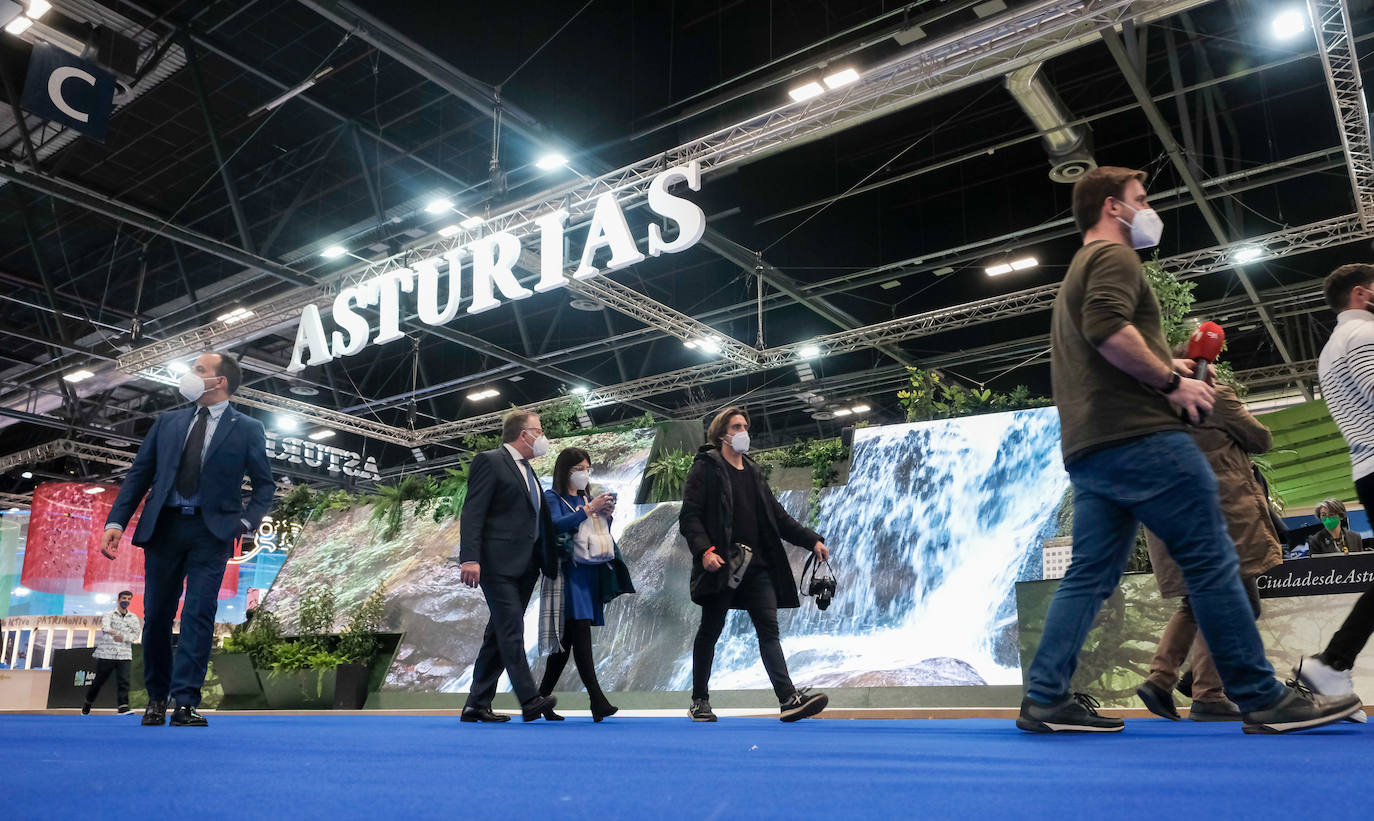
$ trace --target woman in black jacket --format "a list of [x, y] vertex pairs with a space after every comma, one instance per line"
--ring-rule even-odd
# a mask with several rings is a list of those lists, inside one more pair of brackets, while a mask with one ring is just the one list
[[[699, 449], [684, 485], [679, 527], [692, 554], [691, 597], [702, 609], [702, 619], [693, 647], [693, 691], [689, 716], [695, 721], [717, 721], [709, 702], [708, 684], [716, 645], [730, 608], [748, 610], [758, 636], [761, 658], [780, 703], [783, 721], [794, 721], [819, 713], [829, 702], [824, 694], [796, 690], [791, 681], [779, 638], [777, 607], [799, 607], [797, 585], [783, 547], [782, 540], [813, 550], [818, 560], [828, 560], [828, 551], [821, 536], [793, 519], [780, 505], [764, 481], [756, 463], [745, 455], [749, 448], [749, 415], [743, 408], [730, 407], [716, 416], [707, 430], [708, 444]], [[738, 545], [748, 545], [751, 558], [741, 581], [732, 590], [730, 564], [744, 553]]]

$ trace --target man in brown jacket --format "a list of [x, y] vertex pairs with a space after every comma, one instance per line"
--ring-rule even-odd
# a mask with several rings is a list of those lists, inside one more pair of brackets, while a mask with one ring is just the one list
[[[1269, 510], [1267, 496], [1255, 476], [1249, 454], [1265, 453], [1273, 446], [1270, 431], [1249, 413], [1233, 389], [1218, 383], [1212, 414], [1188, 431], [1216, 474], [1220, 507], [1240, 563], [1239, 572], [1256, 618], [1261, 612], [1255, 577], [1282, 562], [1281, 546]], [[1225, 696], [1222, 681], [1195, 620], [1182, 572], [1159, 537], [1147, 530], [1147, 545], [1162, 598], [1183, 598], [1162, 636], [1147, 679], [1136, 692], [1154, 714], [1173, 720], [1180, 720], [1171, 693], [1178, 683], [1178, 672], [1192, 647], [1193, 689], [1189, 719], [1200, 721], [1241, 721], [1241, 710]]]

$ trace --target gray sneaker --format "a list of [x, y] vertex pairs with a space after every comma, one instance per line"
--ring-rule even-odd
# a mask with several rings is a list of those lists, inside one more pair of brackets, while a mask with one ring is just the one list
[[1039, 733], [1068, 732], [1121, 732], [1124, 728], [1124, 721], [1119, 718], [1100, 716], [1096, 709], [1100, 704], [1094, 697], [1082, 693], [1067, 694], [1052, 704], [1043, 704], [1027, 696], [1023, 700], [1019, 717], [1016, 722], [1017, 727], [1025, 731]]
[[1267, 709], [1244, 713], [1243, 732], [1253, 734], [1278, 734], [1310, 729], [1342, 721], [1362, 709], [1362, 700], [1354, 694], [1328, 696], [1313, 694], [1304, 687], [1290, 685], [1283, 696]]
[[702, 698], [697, 699], [693, 699], [688, 711], [689, 717], [695, 722], [717, 722], [717, 717], [712, 710], [708, 699]]
[[797, 691], [786, 701], [780, 704], [780, 720], [789, 723], [813, 716], [821, 712], [828, 704], [828, 697], [823, 693], [808, 693], [809, 688], [802, 688]]

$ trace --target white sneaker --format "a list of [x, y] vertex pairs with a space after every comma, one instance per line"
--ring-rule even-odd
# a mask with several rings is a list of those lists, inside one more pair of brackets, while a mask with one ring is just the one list
[[1304, 685], [1315, 693], [1325, 695], [1344, 695], [1353, 693], [1353, 675], [1351, 671], [1338, 671], [1328, 665], [1315, 656], [1307, 656], [1302, 659], [1298, 667], [1293, 671], [1296, 678]]

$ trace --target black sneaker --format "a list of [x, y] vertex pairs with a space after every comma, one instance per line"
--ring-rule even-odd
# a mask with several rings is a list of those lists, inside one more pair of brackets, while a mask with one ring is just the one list
[[709, 700], [705, 698], [693, 699], [688, 711], [689, 717], [695, 722], [717, 722], [717, 717], [712, 710]]
[[808, 688], [802, 688], [797, 691], [786, 701], [782, 703], [780, 708], [781, 712], [780, 720], [784, 722], [793, 722], [816, 715], [822, 711], [828, 704], [828, 696], [822, 693], [807, 694]]
[[117, 713], [122, 715], [124, 714], [128, 714], [132, 711], [128, 704], [120, 704], [117, 709]]
[[1325, 696], [1313, 694], [1303, 686], [1290, 684], [1281, 698], [1268, 708], [1244, 713], [1243, 732], [1251, 734], [1278, 734], [1310, 729], [1342, 721], [1362, 709], [1362, 700], [1355, 694]]
[[84, 703], [81, 709], [81, 715], [90, 715], [92, 705], [89, 703]]
[[1039, 733], [1066, 732], [1120, 732], [1124, 727], [1124, 720], [1117, 718], [1100, 716], [1095, 709], [1101, 705], [1094, 697], [1082, 693], [1065, 694], [1061, 699], [1049, 704], [1043, 704], [1027, 696], [1023, 700], [1019, 717], [1016, 722], [1017, 727], [1025, 731]]

